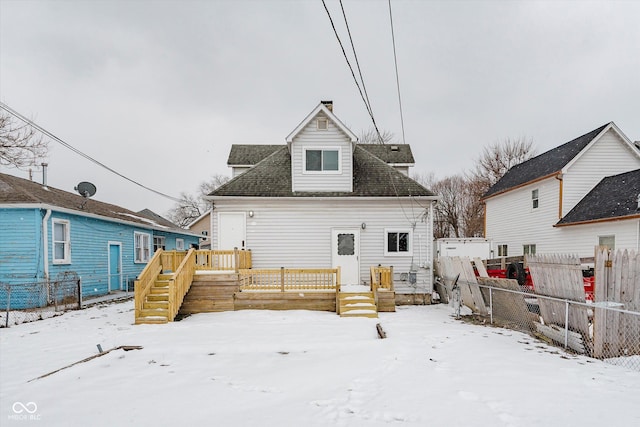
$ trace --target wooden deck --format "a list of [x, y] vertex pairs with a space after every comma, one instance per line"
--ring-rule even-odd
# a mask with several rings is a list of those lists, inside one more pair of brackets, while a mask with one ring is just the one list
[[173, 320], [178, 315], [183, 316], [198, 313], [257, 309], [280, 310], [308, 310], [336, 312], [344, 317], [377, 317], [378, 312], [395, 312], [395, 294], [392, 281], [392, 269], [387, 267], [371, 267], [371, 287], [362, 294], [341, 291], [339, 269], [251, 269], [251, 252], [229, 251], [200, 251], [191, 250], [187, 253], [157, 253], [136, 282], [135, 301], [135, 314], [136, 324], [147, 323], [165, 323]]

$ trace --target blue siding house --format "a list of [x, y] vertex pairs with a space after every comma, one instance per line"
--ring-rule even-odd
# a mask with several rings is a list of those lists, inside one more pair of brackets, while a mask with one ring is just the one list
[[[5, 308], [8, 288], [17, 289], [23, 284], [40, 284], [44, 288], [48, 282], [64, 276], [80, 277], [83, 298], [102, 295], [126, 288], [130, 279], [134, 279], [142, 270], [158, 248], [169, 250], [186, 250], [192, 245], [198, 245], [200, 235], [180, 228], [158, 215], [148, 210], [133, 212], [119, 206], [105, 203], [7, 174], [0, 174], [0, 307]], [[50, 297], [45, 290], [36, 298], [26, 298], [24, 293], [14, 292], [11, 297], [11, 308], [30, 308], [46, 305]]]

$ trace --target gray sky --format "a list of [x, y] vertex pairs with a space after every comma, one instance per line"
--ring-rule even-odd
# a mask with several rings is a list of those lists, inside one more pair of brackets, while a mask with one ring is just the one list
[[[334, 113], [357, 134], [372, 125], [336, 40], [321, 1], [113, 1], [0, 1], [0, 100], [82, 151], [132, 179], [176, 197], [181, 191], [194, 192], [200, 182], [215, 174], [231, 175], [225, 161], [232, 143], [280, 143], [322, 99], [334, 100]], [[417, 158], [413, 173], [433, 173], [440, 178], [469, 170], [485, 145], [508, 138], [531, 137], [539, 154], [613, 120], [631, 140], [640, 140], [640, 2], [440, 1], [392, 1], [406, 139]], [[375, 117], [379, 127], [402, 137], [387, 1], [343, 1]], [[54, 143], [50, 144], [48, 184], [71, 192], [79, 181], [91, 181], [99, 188], [95, 198], [136, 210], [149, 208], [163, 215], [174, 203], [139, 188]], [[344, 44], [349, 42], [337, 0], [326, 0]], [[3, 172], [25, 177], [27, 172], [2, 168]]]

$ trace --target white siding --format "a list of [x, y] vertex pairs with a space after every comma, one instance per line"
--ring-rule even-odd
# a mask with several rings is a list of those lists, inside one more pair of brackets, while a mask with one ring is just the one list
[[[360, 282], [369, 282], [369, 267], [380, 264], [393, 266], [397, 276], [410, 271], [412, 265], [417, 269], [419, 291], [432, 292], [432, 273], [431, 266], [433, 245], [429, 219], [424, 207], [406, 200], [402, 200], [402, 207], [397, 199], [382, 199], [377, 201], [300, 199], [296, 200], [273, 200], [261, 201], [219, 200], [215, 202], [215, 212], [244, 211], [254, 211], [253, 219], [247, 217], [246, 236], [247, 249], [252, 249], [253, 268], [277, 268], [282, 266], [296, 268], [331, 268], [331, 228], [360, 228]], [[385, 228], [411, 227], [411, 222], [416, 222], [413, 234], [413, 256], [384, 256]], [[214, 222], [212, 241], [217, 243], [217, 224]], [[428, 206], [428, 202], [422, 201], [422, 206]], [[363, 222], [367, 228], [362, 229]]]
[[640, 158], [634, 155], [614, 130], [610, 130], [600, 138], [581, 156], [569, 167], [564, 176], [563, 201], [563, 215], [567, 214], [593, 187], [605, 177], [618, 174], [640, 168]]
[[[504, 194], [486, 200], [486, 237], [493, 240], [494, 248], [498, 245], [508, 244], [508, 256], [518, 256], [523, 255], [523, 244], [535, 244], [537, 252], [547, 252], [552, 251], [561, 244], [555, 234], [552, 226], [559, 221], [558, 215], [559, 203], [559, 181], [553, 177]], [[538, 189], [539, 206], [536, 210], [532, 208], [531, 191]]]
[[558, 233], [561, 237], [567, 243], [563, 252], [577, 253], [580, 257], [594, 257], [594, 249], [599, 243], [598, 237], [611, 235], [615, 236], [615, 249], [632, 249], [636, 250], [640, 249], [640, 243], [638, 234], [640, 227], [640, 220], [636, 219], [631, 219], [627, 220], [613, 221], [563, 227], [558, 228]]
[[[316, 123], [317, 117], [326, 117], [323, 113], [319, 113], [314, 119], [310, 121], [304, 129], [298, 133], [291, 144], [292, 174], [292, 190], [298, 192], [333, 192], [337, 191], [352, 192], [352, 147], [350, 139], [329, 119], [327, 130], [318, 130]], [[304, 173], [304, 148], [341, 148], [341, 173]]]
[[250, 166], [244, 166], [240, 167], [238, 166], [234, 166], [232, 169], [232, 178], [234, 178], [239, 175], [240, 175], [245, 172], [251, 168]]

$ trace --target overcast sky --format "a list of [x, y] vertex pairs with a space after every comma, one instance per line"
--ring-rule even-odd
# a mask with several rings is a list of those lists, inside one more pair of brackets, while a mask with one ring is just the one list
[[[340, 49], [321, 0], [297, 1], [72, 1], [0, 1], [0, 100], [72, 145], [128, 177], [170, 195], [196, 191], [198, 184], [214, 174], [231, 175], [225, 163], [232, 143], [279, 144], [321, 100], [334, 100], [334, 113], [357, 134], [372, 125]], [[509, 138], [531, 138], [539, 154], [613, 120], [631, 140], [640, 140], [640, 1], [595, 2], [485, 1], [392, 1], [406, 143], [411, 144], [416, 161], [413, 173], [433, 173], [440, 178], [469, 170], [485, 145]], [[387, 1], [343, 1], [375, 118], [380, 128], [394, 132], [399, 142], [402, 135]], [[140, 188], [100, 168], [56, 143], [50, 142], [48, 184], [69, 191], [80, 181], [92, 181], [98, 188], [95, 198], [134, 210], [149, 208], [163, 215], [174, 203]], [[338, 1], [326, 0], [343, 42], [349, 44]], [[2, 172], [27, 177], [26, 171], [2, 168]]]

